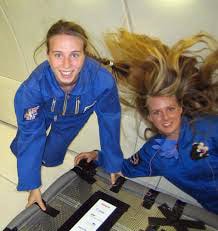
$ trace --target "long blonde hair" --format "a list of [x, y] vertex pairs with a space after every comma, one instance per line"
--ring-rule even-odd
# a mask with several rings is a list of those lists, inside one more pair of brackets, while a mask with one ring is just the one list
[[115, 63], [114, 69], [121, 92], [121, 101], [126, 105], [135, 108], [145, 120], [148, 114], [147, 102], [147, 98], [153, 96], [171, 96], [175, 95], [179, 104], [183, 107], [183, 114], [192, 118], [204, 114], [218, 114], [218, 80], [217, 76], [218, 64], [218, 44], [217, 40], [207, 33], [199, 33], [191, 37], [185, 38], [179, 41], [170, 47], [164, 44], [158, 39], [143, 35], [131, 33], [121, 28], [117, 33], [110, 33], [106, 34], [105, 39], [107, 45]]

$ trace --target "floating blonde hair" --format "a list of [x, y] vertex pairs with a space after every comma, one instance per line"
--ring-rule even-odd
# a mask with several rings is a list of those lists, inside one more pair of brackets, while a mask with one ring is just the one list
[[171, 47], [164, 44], [158, 39], [143, 35], [131, 33], [121, 28], [118, 32], [106, 34], [105, 39], [107, 45], [110, 51], [115, 63], [119, 68], [124, 68], [121, 73], [118, 68], [116, 74], [121, 91], [121, 100], [125, 105], [136, 108], [145, 119], [149, 115], [146, 103], [148, 97], [155, 96], [176, 96], [179, 104], [183, 107], [184, 114], [192, 118], [200, 114], [217, 113], [218, 105], [218, 85], [217, 81], [218, 57], [218, 43], [216, 39], [207, 33], [202, 33], [180, 40]]

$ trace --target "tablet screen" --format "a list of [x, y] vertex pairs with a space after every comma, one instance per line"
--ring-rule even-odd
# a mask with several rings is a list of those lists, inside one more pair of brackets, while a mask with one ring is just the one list
[[70, 231], [94, 231], [98, 229], [112, 213], [116, 208], [115, 206], [101, 199], [99, 199], [85, 214], [74, 226]]
[[80, 208], [76, 211], [74, 213], [57, 231], [106, 231], [110, 229], [128, 209], [129, 205], [122, 201], [115, 198], [111, 195], [100, 191], [97, 191], [86, 201], [82, 204]]

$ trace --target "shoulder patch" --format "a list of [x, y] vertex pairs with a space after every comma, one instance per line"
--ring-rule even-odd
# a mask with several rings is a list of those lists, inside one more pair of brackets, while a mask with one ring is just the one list
[[30, 108], [26, 109], [26, 111], [24, 113], [24, 120], [28, 121], [33, 120], [35, 120], [37, 118], [38, 114], [39, 106], [37, 106]]

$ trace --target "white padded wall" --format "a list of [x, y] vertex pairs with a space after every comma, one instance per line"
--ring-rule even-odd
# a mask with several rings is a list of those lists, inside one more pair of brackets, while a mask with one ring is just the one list
[[86, 151], [89, 151], [101, 149], [100, 148], [99, 134], [98, 127], [97, 118], [96, 114], [93, 114], [89, 119], [88, 123], [84, 126], [77, 136], [70, 145], [69, 148], [69, 149], [74, 151], [78, 153]]
[[17, 124], [14, 109], [14, 96], [16, 92], [16, 91], [20, 85], [20, 82], [13, 80], [12, 79], [0, 76], [0, 103], [1, 107], [0, 112], [0, 121], [3, 121], [14, 126], [17, 126]]
[[27, 75], [26, 70], [25, 63], [24, 59], [22, 55], [22, 51], [20, 48], [15, 34], [13, 28], [8, 20], [8, 16], [7, 15], [4, 8], [2, 6], [2, 1], [0, 1], [0, 76], [16, 79], [22, 78]]
[[217, 17], [218, 1], [216, 0], [204, 1], [206, 0], [156, 0], [155, 1], [149, 0], [141, 0], [136, 2], [131, 0], [126, 0], [130, 11], [131, 22], [133, 27], [133, 32], [145, 33], [145, 34], [154, 36], [159, 38], [163, 41], [170, 45], [171, 44], [186, 36], [192, 35], [201, 31], [205, 31], [214, 35], [218, 37]]
[[[97, 117], [95, 113], [91, 116], [91, 117], [88, 122], [80, 132], [79, 134], [70, 145], [69, 149], [74, 151], [78, 153], [85, 151], [91, 151], [96, 149], [100, 149], [99, 130], [98, 132]], [[121, 136], [120, 140], [122, 151], [123, 149], [124, 157], [127, 158], [132, 155], [135, 151], [136, 146], [138, 137], [137, 128], [137, 124], [136, 126], [137, 121], [132, 117], [126, 114], [123, 114], [121, 124]]]

